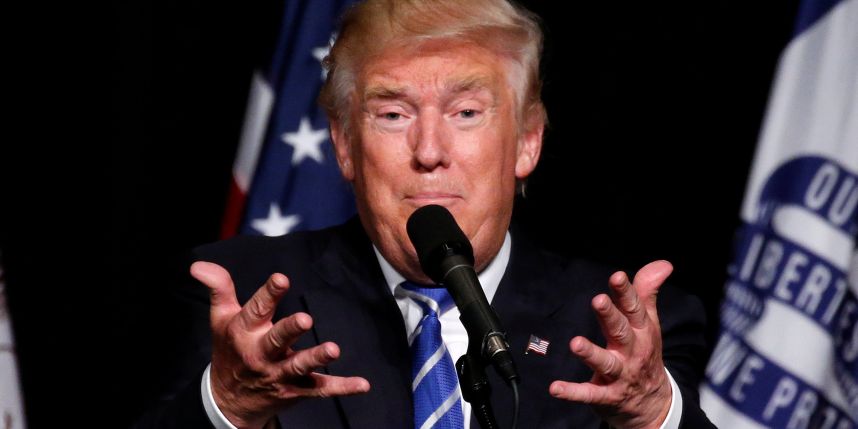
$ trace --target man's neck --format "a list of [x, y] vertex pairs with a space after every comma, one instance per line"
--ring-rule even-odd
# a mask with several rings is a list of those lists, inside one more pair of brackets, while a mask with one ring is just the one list
[[[495, 294], [509, 262], [511, 251], [511, 237], [508, 231], [505, 235], [504, 241], [499, 251], [487, 266], [478, 275], [480, 283], [486, 295], [487, 300], [490, 302]], [[386, 282], [392, 292], [399, 284], [407, 279], [393, 267], [383, 256], [374, 244], [373, 248]]]

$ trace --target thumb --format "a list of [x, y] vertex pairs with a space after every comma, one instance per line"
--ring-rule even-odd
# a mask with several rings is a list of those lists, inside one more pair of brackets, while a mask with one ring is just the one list
[[203, 261], [197, 261], [191, 265], [190, 270], [191, 275], [209, 288], [210, 295], [211, 315], [213, 323], [223, 317], [230, 316], [240, 311], [240, 306], [236, 297], [235, 292], [234, 285], [230, 275], [227, 270], [217, 264]]
[[659, 289], [664, 282], [673, 271], [673, 267], [671, 263], [665, 260], [658, 260], [649, 263], [643, 267], [636, 273], [633, 283], [638, 294], [644, 302], [651, 310], [655, 310], [656, 299]]

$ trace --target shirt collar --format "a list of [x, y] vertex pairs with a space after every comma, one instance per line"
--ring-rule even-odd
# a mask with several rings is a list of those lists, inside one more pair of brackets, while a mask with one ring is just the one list
[[[478, 274], [478, 278], [488, 301], [491, 302], [496, 292], [508, 264], [511, 250], [511, 235], [506, 231], [504, 241], [498, 253], [483, 271]], [[392, 266], [382, 255], [373, 243], [373, 249], [377, 258], [386, 282], [392, 294], [398, 285], [407, 279], [395, 270]]]

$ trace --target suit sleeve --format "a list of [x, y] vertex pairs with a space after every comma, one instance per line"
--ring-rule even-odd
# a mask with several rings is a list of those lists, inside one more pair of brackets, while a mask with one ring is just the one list
[[214, 429], [204, 409], [200, 388], [203, 373], [211, 358], [211, 335], [209, 323], [209, 299], [207, 289], [189, 275], [175, 290], [168, 299], [175, 313], [175, 331], [170, 334], [171, 340], [164, 343], [164, 353], [173, 353], [172, 365], [160, 376], [166, 380], [164, 390], [132, 427], [136, 429], [165, 428]]
[[162, 400], [154, 407], [141, 417], [131, 428], [136, 429], [147, 429], [151, 428], [172, 429], [188, 428], [193, 429], [214, 429], [203, 407], [199, 384], [202, 380], [202, 373], [197, 376], [196, 385], [192, 383], [170, 398]]
[[658, 299], [658, 309], [662, 330], [664, 362], [678, 386], [682, 397], [683, 406], [680, 429], [715, 428], [700, 407], [698, 391], [707, 354], [707, 350], [704, 336], [705, 320], [705, 313], [701, 303], [696, 297], [685, 295], [669, 287], [664, 287], [660, 293]]

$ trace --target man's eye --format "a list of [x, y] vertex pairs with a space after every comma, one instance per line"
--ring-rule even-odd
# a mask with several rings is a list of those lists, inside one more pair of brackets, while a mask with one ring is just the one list
[[467, 109], [460, 111], [459, 114], [462, 118], [473, 118], [477, 115], [477, 111], [473, 109]]
[[391, 120], [396, 120], [400, 119], [402, 115], [398, 113], [394, 112], [387, 112], [382, 115], [384, 119]]

